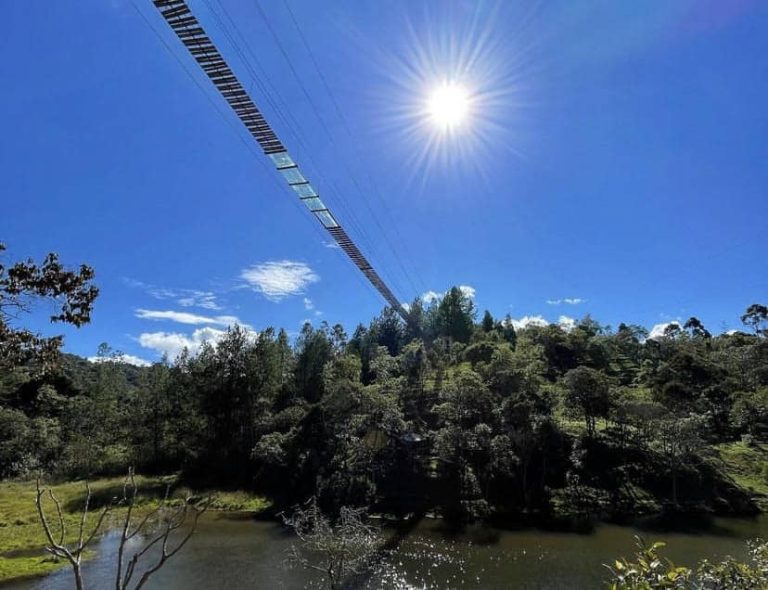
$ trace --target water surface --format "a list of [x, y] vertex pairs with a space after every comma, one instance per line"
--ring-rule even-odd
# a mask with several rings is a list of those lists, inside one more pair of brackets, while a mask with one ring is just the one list
[[[698, 517], [660, 527], [658, 522], [649, 521], [631, 526], [601, 524], [586, 532], [556, 532], [537, 529], [506, 530], [476, 526], [455, 530], [438, 520], [425, 519], [396, 531], [389, 530], [394, 548], [382, 561], [368, 579], [357, 584], [358, 588], [401, 588], [405, 589], [464, 588], [543, 590], [602, 588], [607, 573], [602, 564], [612, 562], [617, 556], [633, 554], [635, 534], [668, 541], [668, 556], [678, 563], [689, 565], [703, 558], [718, 559], [730, 555], [741, 558], [746, 556], [745, 539], [768, 536], [768, 517], [761, 516], [753, 519], [733, 519]], [[295, 540], [279, 524], [252, 520], [227, 514], [206, 514], [189, 544], [156, 574], [145, 588], [176, 590], [222, 588], [296, 589], [319, 586], [315, 573], [286, 566], [286, 552]], [[88, 588], [114, 588], [112, 571], [117, 541], [115, 535], [107, 535], [98, 545], [99, 556], [83, 567]], [[70, 571], [63, 570], [45, 578], [8, 585], [9, 590], [57, 590], [73, 588]]]

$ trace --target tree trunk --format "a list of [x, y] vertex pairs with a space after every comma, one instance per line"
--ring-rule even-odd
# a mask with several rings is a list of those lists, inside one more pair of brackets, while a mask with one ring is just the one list
[[81, 569], [80, 563], [73, 563], [72, 565], [73, 569], [73, 573], [75, 578], [75, 582], [76, 590], [84, 590], [85, 586], [84, 585]]

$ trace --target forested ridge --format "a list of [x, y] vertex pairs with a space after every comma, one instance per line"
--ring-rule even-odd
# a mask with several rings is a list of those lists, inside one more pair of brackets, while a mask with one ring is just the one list
[[221, 486], [247, 486], [268, 495], [280, 507], [316, 496], [323, 507], [360, 506], [387, 513], [433, 512], [452, 518], [501, 518], [518, 515], [629, 514], [665, 510], [757, 511], [768, 486], [768, 454], [762, 445], [768, 426], [768, 308], [753, 304], [743, 315], [744, 331], [713, 336], [696, 318], [669, 326], [661, 337], [650, 339], [643, 327], [621, 324], [615, 330], [586, 316], [572, 327], [531, 325], [515, 330], [512, 320], [477, 314], [472, 300], [455, 287], [429, 306], [414, 300], [404, 321], [391, 308], [348, 335], [342, 326], [305, 325], [293, 342], [284, 330], [264, 329], [257, 334], [235, 327], [213, 346], [144, 368], [127, 365], [104, 344], [97, 363], [64, 354], [56, 367], [44, 370], [34, 361], [21, 362], [0, 375], [0, 478], [28, 477], [41, 472], [63, 478], [123, 473], [131, 464], [144, 473], [182, 472], [190, 480]]

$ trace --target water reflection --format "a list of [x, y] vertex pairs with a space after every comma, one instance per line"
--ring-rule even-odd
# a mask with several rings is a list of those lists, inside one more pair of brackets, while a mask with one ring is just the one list
[[[589, 534], [530, 528], [510, 530], [476, 526], [456, 528], [437, 520], [412, 521], [387, 529], [388, 541], [386, 549], [369, 573], [350, 584], [350, 588], [373, 589], [513, 588], [524, 590], [599, 588], [607, 573], [602, 564], [633, 552], [635, 535], [640, 534], [649, 539], [664, 538], [668, 543], [668, 556], [678, 563], [693, 563], [703, 558], [718, 559], [730, 554], [740, 558], [746, 556], [744, 539], [768, 535], [768, 518], [724, 519], [700, 516], [686, 519], [646, 519], [631, 526], [603, 524], [594, 527]], [[148, 588], [161, 589], [228, 588], [293, 589], [322, 587], [313, 572], [285, 566], [286, 551], [293, 542], [292, 536], [277, 524], [236, 518], [231, 515], [211, 514], [204, 517], [196, 534], [187, 546], [154, 577]], [[113, 587], [113, 566], [118, 537], [107, 535], [98, 545], [99, 556], [85, 566], [84, 573], [91, 588]], [[9, 585], [12, 590], [68, 590], [72, 585], [69, 571], [61, 571], [44, 579]]]

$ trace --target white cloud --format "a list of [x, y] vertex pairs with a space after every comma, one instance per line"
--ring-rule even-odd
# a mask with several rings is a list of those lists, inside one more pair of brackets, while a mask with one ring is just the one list
[[254, 290], [263, 294], [267, 299], [277, 302], [286, 297], [303, 293], [307, 286], [321, 279], [306, 263], [286, 260], [280, 261], [269, 261], [243, 270], [240, 275]]
[[337, 242], [333, 241], [323, 241], [323, 246], [327, 248], [334, 249], [341, 249], [341, 248]]
[[137, 309], [135, 314], [137, 318], [155, 320], [166, 320], [189, 325], [216, 325], [226, 327], [241, 323], [237, 317], [226, 315], [210, 317], [192, 313], [167, 310], [155, 310]]
[[[227, 331], [221, 329], [209, 327], [203, 327], [195, 330], [190, 334], [175, 332], [149, 332], [140, 334], [137, 340], [142, 347], [154, 350], [160, 355], [166, 354], [170, 360], [175, 360], [186, 347], [192, 356], [197, 354], [205, 343], [209, 343], [215, 348], [219, 341], [226, 335]], [[259, 336], [257, 332], [246, 326], [240, 326], [251, 340]]]
[[[430, 290], [422, 294], [421, 298], [424, 303], [428, 305], [436, 301], [440, 300], [445, 296], [446, 292], [437, 292], [433, 290]], [[474, 287], [467, 285], [461, 285], [457, 287], [467, 298], [473, 299], [476, 294], [476, 290]]]
[[217, 311], [222, 309], [221, 305], [217, 302], [217, 296], [214, 292], [195, 289], [179, 289], [167, 288], [145, 283], [137, 280], [124, 277], [123, 282], [130, 287], [142, 289], [153, 298], [161, 300], [173, 300], [178, 304], [184, 307], [197, 307]]
[[511, 318], [511, 322], [515, 330], [523, 329], [532, 326], [544, 327], [550, 324], [544, 317], [540, 315], [535, 316], [524, 316], [518, 319]]
[[568, 332], [575, 328], [576, 324], [576, 320], [568, 316], [561, 315], [558, 320], [558, 325], [564, 330]]
[[178, 304], [184, 307], [197, 307], [205, 309], [217, 311], [223, 308], [217, 303], [215, 294], [213, 292], [192, 290], [187, 292], [186, 296], [177, 299]]
[[176, 358], [186, 347], [192, 355], [197, 353], [205, 342], [209, 342], [214, 345], [227, 333], [223, 330], [207, 327], [203, 327], [195, 330], [191, 335], [175, 332], [158, 332], [144, 333], [140, 334], [138, 341], [142, 347], [154, 350], [161, 354], [167, 354], [168, 358], [172, 360]]
[[666, 328], [671, 325], [675, 325], [680, 326], [680, 323], [677, 321], [670, 321], [672, 322], [660, 323], [654, 325], [649, 334], [648, 339], [658, 339], [663, 337], [665, 332]]
[[106, 362], [114, 360], [120, 362], [140, 367], [146, 367], [151, 366], [151, 362], [136, 356], [125, 354], [121, 354], [114, 358], [93, 356], [87, 358], [88, 361], [94, 363]]
[[550, 305], [561, 305], [559, 304], [576, 305], [585, 303], [589, 300], [583, 298], [574, 297], [576, 298], [572, 298], [550, 299], [546, 300], [546, 303]]
[[319, 317], [323, 315], [323, 311], [317, 310], [312, 300], [308, 298], [304, 298], [303, 301], [305, 310], [312, 311], [315, 317]]

